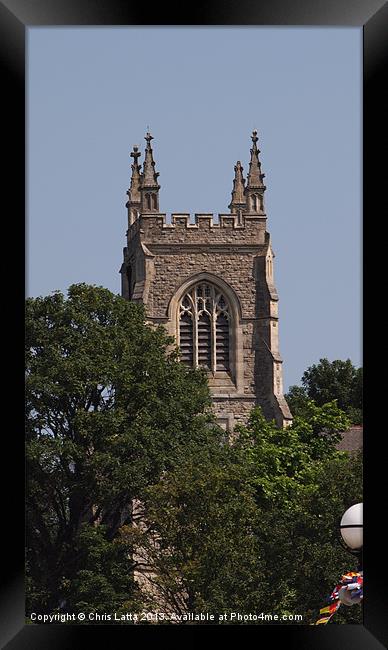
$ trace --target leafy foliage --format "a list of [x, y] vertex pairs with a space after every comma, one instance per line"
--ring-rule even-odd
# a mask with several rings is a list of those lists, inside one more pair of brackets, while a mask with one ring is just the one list
[[[188, 443], [188, 434], [199, 441], [206, 438], [205, 422], [209, 418], [203, 414], [209, 404], [209, 395], [206, 380], [202, 373], [185, 369], [163, 328], [154, 329], [145, 325], [143, 308], [111, 294], [108, 290], [81, 284], [70, 286], [67, 299], [59, 292], [44, 298], [28, 299], [26, 307], [26, 424], [28, 558], [30, 594], [29, 608], [36, 604], [50, 612], [60, 606], [66, 608], [69, 581], [77, 580], [82, 562], [75, 559], [74, 548], [86, 544], [85, 530], [80, 538], [83, 524], [104, 526], [105, 540], [111, 540], [130, 515], [131, 503], [150, 484], [156, 482]], [[127, 575], [131, 567], [127, 558], [125, 568]]]
[[181, 615], [190, 612], [207, 612], [217, 614], [221, 611], [251, 611], [255, 606], [258, 590], [267, 588], [259, 579], [261, 563], [258, 554], [258, 544], [252, 526], [256, 510], [252, 489], [240, 472], [242, 468], [233, 462], [230, 448], [210, 438], [205, 450], [191, 451], [174, 470], [166, 474], [161, 482], [149, 488], [145, 497], [143, 515], [143, 528], [126, 530], [127, 539], [132, 541], [137, 533], [136, 545], [139, 550], [139, 570], [144, 565], [148, 570], [143, 573], [150, 588], [148, 608], [155, 608]]
[[319, 363], [308, 368], [302, 376], [302, 386], [291, 386], [286, 397], [291, 409], [294, 414], [305, 414], [306, 403], [312, 399], [319, 407], [331, 401], [336, 400], [339, 408], [347, 413], [354, 425], [362, 422], [363, 409], [362, 398], [363, 369], [354, 367], [350, 360], [335, 360], [331, 362], [324, 358]]
[[[336, 433], [348, 424], [347, 416], [333, 403], [318, 407], [311, 402], [309, 419], [299, 418], [292, 427], [281, 429], [264, 419], [259, 408], [254, 410], [246, 427], [240, 426], [234, 445], [214, 445], [186, 457], [156, 485], [147, 490], [143, 518], [143, 528], [127, 528], [124, 535], [141, 549], [139, 569], [152, 586], [148, 606], [155, 608], [163, 601], [165, 609], [181, 615], [186, 612], [260, 612], [303, 615], [303, 623], [314, 622], [323, 603], [343, 572], [355, 568], [355, 560], [338, 544], [339, 520], [348, 506], [362, 499], [361, 457], [353, 458], [335, 449]], [[360, 622], [360, 607], [338, 615], [335, 621]]]
[[[312, 623], [326, 596], [332, 589], [343, 571], [356, 568], [356, 562], [338, 543], [340, 517], [352, 503], [362, 501], [362, 462], [361, 455], [355, 458], [336, 450], [337, 433], [349, 425], [348, 419], [334, 402], [318, 407], [312, 402], [308, 402], [308, 417], [296, 417], [291, 428], [280, 430], [264, 420], [259, 410], [254, 410], [247, 427], [243, 427], [236, 446], [241, 448], [244, 457], [248, 450], [248, 458], [252, 468], [251, 480], [256, 488], [256, 499], [259, 509], [257, 536], [263, 543], [262, 555], [266, 560], [266, 571], [269, 578], [278, 586], [278, 609], [304, 614], [303, 623]], [[360, 622], [360, 608], [353, 608], [354, 612], [341, 615], [348, 621]], [[327, 593], [322, 593], [323, 585], [327, 585]]]

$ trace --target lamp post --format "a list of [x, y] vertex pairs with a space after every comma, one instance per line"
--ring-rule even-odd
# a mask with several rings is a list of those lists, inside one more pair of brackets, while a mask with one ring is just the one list
[[351, 553], [358, 557], [358, 575], [356, 579], [352, 578], [350, 583], [342, 586], [338, 593], [339, 601], [348, 606], [361, 602], [362, 598], [362, 574], [363, 570], [362, 565], [363, 535], [363, 503], [358, 503], [348, 508], [342, 517], [340, 524], [340, 530], [343, 542], [343, 547]]
[[320, 617], [314, 625], [327, 624], [338, 609], [341, 603], [348, 606], [361, 603], [363, 598], [363, 581], [362, 560], [363, 538], [363, 503], [358, 503], [347, 509], [341, 519], [340, 526], [341, 538], [339, 538], [342, 547], [352, 554], [358, 556], [358, 572], [349, 572], [343, 575], [338, 585], [337, 585], [328, 599], [328, 605], [320, 609]]
[[359, 564], [358, 571], [362, 570], [363, 531], [363, 503], [359, 503], [348, 508], [342, 517], [340, 524], [340, 530], [343, 542], [343, 547], [349, 552], [357, 556]]

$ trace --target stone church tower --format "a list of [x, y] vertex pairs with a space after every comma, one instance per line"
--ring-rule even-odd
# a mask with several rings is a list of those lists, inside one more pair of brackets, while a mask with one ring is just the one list
[[235, 174], [229, 214], [219, 214], [218, 223], [214, 222], [212, 214], [195, 214], [195, 221], [191, 221], [189, 214], [172, 214], [170, 223], [159, 209], [159, 186], [151, 142], [153, 137], [147, 132], [145, 155], [142, 172], [138, 160], [141, 154], [135, 145], [132, 152], [132, 174], [126, 207], [128, 211], [127, 245], [124, 249], [124, 261], [121, 268], [122, 297], [145, 304], [148, 322], [164, 325], [180, 346], [182, 362], [190, 366], [204, 366], [207, 372], [215, 410], [219, 423], [230, 431], [237, 422], [245, 422], [251, 409], [258, 403], [268, 419], [275, 419], [279, 426], [285, 426], [293, 420], [283, 394], [282, 365], [278, 344], [278, 297], [274, 282], [274, 256], [266, 226], [264, 199], [265, 188], [259, 155], [257, 132], [253, 130], [248, 177], [246, 184], [240, 160], [234, 167]]

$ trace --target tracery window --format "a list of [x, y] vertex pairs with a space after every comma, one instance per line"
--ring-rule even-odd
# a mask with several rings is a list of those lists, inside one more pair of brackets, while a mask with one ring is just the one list
[[179, 344], [181, 351], [181, 361], [189, 366], [201, 366], [212, 372], [230, 370], [230, 310], [226, 298], [218, 288], [211, 284], [203, 282], [191, 288], [181, 299], [179, 311]]

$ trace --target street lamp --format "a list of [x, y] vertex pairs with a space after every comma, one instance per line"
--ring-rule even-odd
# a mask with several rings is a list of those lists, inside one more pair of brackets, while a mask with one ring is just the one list
[[359, 603], [362, 598], [362, 561], [363, 539], [363, 503], [358, 503], [348, 508], [342, 517], [340, 524], [340, 531], [344, 543], [343, 546], [351, 553], [358, 556], [358, 577], [350, 579], [350, 583], [342, 586], [338, 593], [339, 601], [346, 605], [350, 606], [354, 604]]
[[358, 572], [349, 572], [343, 575], [338, 585], [337, 585], [328, 599], [328, 605], [320, 609], [320, 617], [314, 625], [327, 624], [339, 607], [341, 603], [348, 606], [361, 603], [363, 598], [363, 581], [362, 560], [363, 538], [363, 504], [359, 503], [348, 508], [342, 517], [340, 524], [340, 529], [342, 540], [339, 538], [342, 547], [352, 554], [358, 556]]
[[348, 508], [342, 517], [340, 524], [340, 531], [346, 550], [356, 555], [361, 559], [363, 544], [363, 503], [359, 503]]

